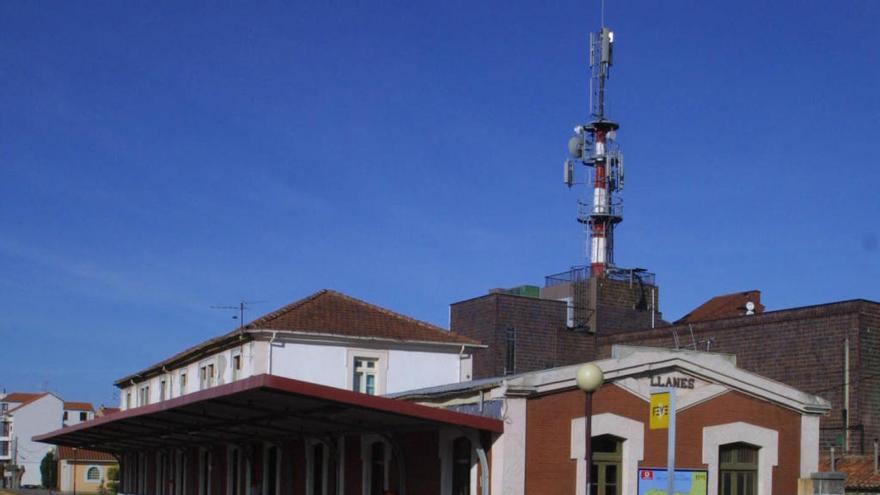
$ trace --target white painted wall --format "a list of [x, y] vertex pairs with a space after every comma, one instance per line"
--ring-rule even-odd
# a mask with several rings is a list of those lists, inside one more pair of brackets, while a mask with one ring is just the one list
[[68, 419], [62, 423], [67, 426], [72, 426], [84, 422], [80, 418], [80, 413], [86, 413], [86, 417], [85, 421], [87, 421], [94, 418], [94, 412], [90, 411], [72, 410], [64, 410], [68, 415]]
[[50, 393], [13, 412], [13, 437], [17, 443], [16, 459], [13, 461], [26, 469], [21, 481], [22, 485], [41, 485], [40, 463], [48, 451], [55, 447], [51, 445], [32, 441], [33, 436], [44, 434], [61, 428], [62, 423], [63, 401]]
[[801, 437], [800, 448], [801, 452], [800, 471], [802, 478], [809, 478], [812, 472], [819, 472], [819, 450], [820, 428], [820, 418], [816, 415], [805, 415], [801, 415]]
[[[169, 369], [163, 374], [152, 377], [149, 380], [130, 385], [120, 390], [120, 409], [126, 409], [126, 394], [130, 392], [132, 399], [132, 407], [139, 407], [139, 392], [142, 386], [149, 384], [150, 404], [159, 402], [161, 395], [161, 382], [165, 379], [165, 400], [174, 398], [200, 390], [200, 366], [206, 363], [213, 363], [215, 372], [214, 385], [229, 383], [233, 380], [232, 356], [241, 355], [242, 359], [239, 379], [261, 373], [265, 373], [266, 353], [267, 346], [265, 342], [250, 342], [222, 351], [187, 365]], [[186, 382], [181, 393], [181, 374], [184, 370], [186, 374]]]
[[289, 342], [281, 343], [276, 341], [272, 347], [272, 374], [284, 377], [341, 388], [346, 388], [346, 346], [316, 345]]
[[393, 393], [427, 387], [460, 382], [460, 359], [457, 353], [445, 353], [397, 350], [390, 350], [387, 372], [387, 384], [386, 393]]
[[[408, 350], [406, 345], [396, 344], [394, 349], [378, 346], [363, 348], [344, 342], [313, 342], [301, 339], [286, 339], [278, 337], [270, 344], [269, 339], [253, 341], [216, 353], [184, 366], [169, 370], [163, 374], [121, 389], [119, 407], [126, 410], [126, 394], [131, 393], [133, 407], [138, 407], [139, 391], [148, 382], [150, 387], [150, 404], [160, 402], [161, 380], [166, 380], [166, 400], [198, 391], [200, 387], [200, 367], [206, 363], [214, 363], [215, 375], [214, 386], [232, 382], [232, 357], [237, 354], [242, 355], [242, 368], [239, 379], [265, 373], [345, 389], [351, 388], [352, 360], [355, 355], [380, 358], [380, 372], [377, 393], [384, 394], [469, 380], [472, 362], [470, 355], [459, 356], [459, 348], [437, 345], [436, 350], [422, 345]], [[184, 393], [180, 392], [180, 372], [186, 369], [187, 381]]]

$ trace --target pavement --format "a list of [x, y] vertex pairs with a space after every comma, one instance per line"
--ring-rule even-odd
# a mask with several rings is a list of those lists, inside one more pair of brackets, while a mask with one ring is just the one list
[[19, 489], [15, 490], [7, 489], [0, 489], [0, 495], [63, 495], [70, 492], [63, 492], [53, 491], [42, 489]]

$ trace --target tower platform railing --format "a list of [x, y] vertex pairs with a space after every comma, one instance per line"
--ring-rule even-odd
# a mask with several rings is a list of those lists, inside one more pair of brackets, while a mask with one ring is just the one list
[[578, 221], [585, 224], [590, 222], [591, 218], [598, 217], [609, 217], [612, 221], [617, 222], [621, 221], [623, 216], [623, 201], [619, 198], [613, 198], [610, 204], [606, 205], [596, 205], [585, 200], [578, 200], [577, 209], [578, 207]]

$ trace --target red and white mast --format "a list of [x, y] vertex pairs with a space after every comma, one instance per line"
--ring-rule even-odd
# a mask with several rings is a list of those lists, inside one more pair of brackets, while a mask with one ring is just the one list
[[602, 26], [598, 33], [590, 34], [590, 64], [592, 72], [590, 97], [591, 103], [591, 122], [575, 127], [575, 135], [569, 140], [569, 150], [571, 157], [565, 164], [565, 182], [571, 187], [574, 183], [573, 161], [593, 168], [592, 181], [592, 201], [578, 200], [578, 221], [586, 225], [590, 240], [589, 245], [590, 273], [591, 277], [604, 278], [609, 267], [613, 267], [613, 233], [615, 225], [622, 220], [622, 200], [613, 194], [623, 188], [623, 159], [615, 140], [618, 124], [605, 117], [605, 86], [612, 60], [613, 34], [607, 27]]

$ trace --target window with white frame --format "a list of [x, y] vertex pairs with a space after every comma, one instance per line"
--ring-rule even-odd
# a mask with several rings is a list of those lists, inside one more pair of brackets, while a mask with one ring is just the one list
[[355, 357], [354, 362], [353, 373], [352, 390], [371, 395], [376, 395], [377, 391], [378, 373], [378, 359], [374, 358]]
[[164, 401], [166, 398], [167, 381], [163, 378], [160, 382], [159, 399], [160, 401]]
[[575, 314], [574, 297], [571, 296], [561, 299], [566, 302], [566, 324], [567, 328], [571, 329], [575, 328]]
[[214, 385], [214, 375], [215, 367], [213, 363], [205, 363], [200, 366], [199, 376], [200, 380], [200, 389], [205, 389], [210, 387]]
[[146, 385], [139, 388], [139, 406], [149, 405], [149, 395], [150, 389], [149, 385]]
[[236, 354], [232, 356], [232, 380], [234, 381], [241, 378], [241, 374], [242, 360], [241, 354]]
[[183, 395], [186, 393], [187, 379], [187, 374], [185, 370], [182, 370], [179, 375], [178, 385], [179, 389], [179, 395]]
[[99, 468], [95, 466], [92, 466], [87, 469], [86, 476], [86, 480], [90, 482], [96, 482], [100, 481], [101, 477]]
[[126, 409], [128, 409], [132, 407], [132, 394], [130, 391], [126, 392], [126, 398], [125, 405]]
[[86, 412], [81, 412], [80, 411], [79, 416], [80, 421], [86, 421], [88, 418], [88, 413]]

